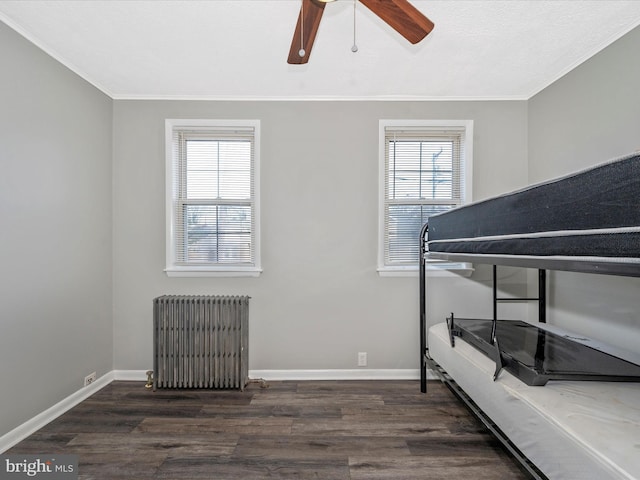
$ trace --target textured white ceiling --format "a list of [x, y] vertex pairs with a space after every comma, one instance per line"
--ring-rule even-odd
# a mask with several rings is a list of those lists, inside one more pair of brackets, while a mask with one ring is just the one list
[[527, 99], [632, 29], [640, 24], [640, 0], [412, 0], [413, 4], [436, 24], [434, 31], [418, 45], [411, 45], [359, 3], [356, 10], [357, 53], [353, 53], [353, 0], [341, 0], [327, 5], [309, 63], [300, 67], [285, 63], [300, 6], [300, 0], [184, 0], [180, 1], [96, 0], [0, 0], [0, 19], [113, 98], [274, 99]]

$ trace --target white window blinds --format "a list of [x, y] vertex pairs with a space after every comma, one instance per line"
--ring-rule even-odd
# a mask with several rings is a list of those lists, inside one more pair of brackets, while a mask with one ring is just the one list
[[257, 267], [256, 168], [256, 126], [192, 125], [173, 125], [171, 129], [172, 159], [171, 174], [172, 180], [170, 206], [172, 251], [168, 268], [194, 267], [222, 267], [227, 270]]
[[382, 267], [414, 267], [418, 265], [419, 255], [419, 233], [422, 226], [431, 215], [456, 207], [463, 203], [465, 194], [464, 163], [465, 129], [461, 127], [449, 127], [388, 125], [383, 127], [383, 150], [384, 148], [382, 219], [383, 228], [382, 237]]

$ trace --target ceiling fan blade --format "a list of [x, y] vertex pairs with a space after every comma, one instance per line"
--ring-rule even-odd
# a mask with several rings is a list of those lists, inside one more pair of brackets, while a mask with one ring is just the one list
[[425, 36], [431, 32], [434, 27], [434, 23], [426, 17], [418, 10], [406, 0], [359, 0], [369, 9], [409, 41], [413, 44], [420, 42]]
[[[324, 11], [325, 3], [318, 2], [311, 0], [303, 0], [295, 31], [293, 36], [287, 63], [292, 64], [303, 64], [308, 62], [309, 58], [322, 16]], [[301, 49], [304, 50], [304, 55], [300, 55]]]

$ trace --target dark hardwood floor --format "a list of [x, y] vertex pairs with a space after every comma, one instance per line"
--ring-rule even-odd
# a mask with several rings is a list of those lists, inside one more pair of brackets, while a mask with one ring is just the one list
[[244, 392], [219, 390], [145, 390], [143, 382], [114, 382], [5, 453], [42, 454], [78, 454], [80, 480], [104, 479], [213, 479], [301, 479], [341, 480], [346, 479], [474, 479], [526, 479], [530, 478], [491, 435], [472, 417], [461, 403], [440, 382], [429, 382], [429, 394], [421, 394], [417, 381], [307, 381], [303, 382], [271, 382], [267, 390], [251, 383]]

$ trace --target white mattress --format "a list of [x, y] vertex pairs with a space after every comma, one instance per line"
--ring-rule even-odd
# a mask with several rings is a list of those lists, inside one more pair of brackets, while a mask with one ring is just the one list
[[462, 340], [456, 337], [456, 347], [451, 349], [446, 323], [441, 323], [429, 328], [428, 341], [430, 355], [458, 384], [532, 462], [550, 479], [588, 480], [621, 479], [640, 479], [640, 383], [551, 381], [542, 387], [528, 386], [504, 370], [494, 383], [495, 364], [483, 354]]

